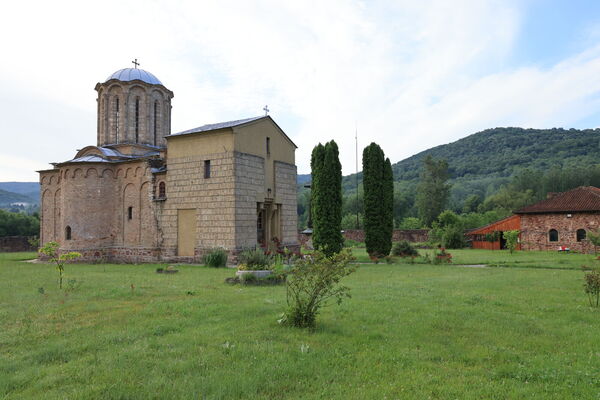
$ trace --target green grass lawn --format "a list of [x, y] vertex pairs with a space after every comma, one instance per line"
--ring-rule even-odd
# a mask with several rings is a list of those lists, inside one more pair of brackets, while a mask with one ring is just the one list
[[[560, 253], [556, 251], [516, 251], [512, 254], [507, 250], [497, 250], [462, 249], [458, 250], [446, 250], [452, 254], [453, 263], [463, 265], [484, 264], [493, 267], [547, 268], [568, 269], [573, 269], [580, 270], [582, 265], [593, 267], [600, 266], [600, 262], [596, 259], [596, 255], [573, 253]], [[353, 253], [359, 262], [371, 262], [364, 248], [354, 248]], [[421, 255], [428, 254], [433, 258], [434, 253], [434, 249], [417, 249]], [[399, 258], [395, 260], [398, 263], [409, 263], [408, 259], [403, 259]], [[419, 262], [418, 258], [415, 262]]]
[[[181, 265], [178, 275], [155, 274], [156, 265], [66, 265], [66, 281], [74, 279], [81, 285], [73, 290], [58, 290], [56, 271], [50, 265], [19, 262], [34, 254], [0, 254], [0, 398], [5, 399], [182, 399], [496, 399], [600, 399], [600, 310], [590, 309], [582, 288], [583, 272], [575, 270], [528, 268], [483, 268], [396, 264], [363, 265], [346, 281], [354, 296], [341, 305], [326, 308], [318, 318], [318, 328], [313, 332], [278, 326], [276, 320], [285, 307], [285, 287], [240, 287], [222, 283], [234, 270]], [[456, 254], [454, 258], [485, 264], [486, 252]], [[549, 254], [550, 268], [563, 257]], [[509, 259], [510, 255], [491, 251], [496, 259]], [[544, 265], [540, 257], [530, 257], [536, 265]]]

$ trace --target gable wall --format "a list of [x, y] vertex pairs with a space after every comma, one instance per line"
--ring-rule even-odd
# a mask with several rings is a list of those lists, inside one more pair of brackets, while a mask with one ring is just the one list
[[[163, 255], [167, 259], [177, 259], [178, 227], [177, 216], [179, 210], [194, 210], [196, 231], [194, 240], [195, 246], [194, 259], [198, 260], [205, 251], [215, 247], [223, 247], [229, 250], [235, 249], [235, 212], [233, 139], [227, 132], [207, 135], [202, 134], [170, 138], [168, 143], [166, 185], [166, 199], [161, 206], [160, 219]], [[211, 178], [204, 178], [204, 160], [211, 160]]]
[[[597, 231], [600, 227], [600, 213], [572, 213], [570, 219], [565, 212], [564, 214], [525, 214], [521, 215], [521, 242], [523, 250], [557, 250], [560, 246], [564, 246], [568, 247], [572, 250], [588, 253], [594, 252], [593, 246], [587, 239], [580, 242], [576, 242], [576, 230], [581, 229]], [[556, 242], [550, 242], [548, 233], [550, 229], [557, 229], [560, 239]]]

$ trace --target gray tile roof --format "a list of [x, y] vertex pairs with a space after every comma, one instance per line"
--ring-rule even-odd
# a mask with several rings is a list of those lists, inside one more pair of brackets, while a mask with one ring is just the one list
[[255, 117], [237, 120], [217, 123], [211, 124], [207, 124], [199, 127], [176, 133], [169, 136], [182, 135], [196, 133], [215, 130], [229, 128], [245, 124], [246, 123], [261, 119], [267, 116], [258, 116], [260, 117]]

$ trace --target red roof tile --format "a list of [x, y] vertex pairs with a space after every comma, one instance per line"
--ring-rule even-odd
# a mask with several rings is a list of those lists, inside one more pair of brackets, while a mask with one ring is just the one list
[[600, 211], [600, 189], [592, 186], [583, 186], [561, 193], [557, 194], [553, 197], [515, 211], [516, 214], [545, 213], [570, 212], [587, 212]]

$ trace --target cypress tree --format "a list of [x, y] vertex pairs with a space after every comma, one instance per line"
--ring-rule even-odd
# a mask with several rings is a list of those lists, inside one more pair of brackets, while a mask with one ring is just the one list
[[393, 170], [389, 158], [386, 158], [383, 169], [383, 193], [382, 200], [383, 214], [383, 221], [384, 231], [382, 237], [381, 250], [382, 254], [389, 255], [391, 251], [392, 245], [394, 211], [393, 207], [394, 197]]
[[388, 255], [391, 249], [391, 239], [393, 231], [393, 175], [389, 159], [384, 159], [384, 152], [376, 143], [372, 143], [363, 150], [364, 217], [365, 237], [367, 251], [371, 256], [379, 257]]
[[321, 223], [322, 219], [319, 217], [322, 213], [321, 209], [322, 203], [320, 200], [320, 184], [322, 173], [325, 148], [320, 142], [318, 145], [314, 147], [311, 156], [311, 175], [312, 179], [311, 184], [311, 200], [310, 204], [311, 208], [311, 215], [313, 232], [312, 235], [313, 244], [317, 249], [323, 242], [321, 237], [322, 233]]
[[337, 145], [334, 141], [330, 141], [324, 146], [320, 144], [314, 148], [311, 159], [312, 179], [311, 190], [312, 194], [311, 205], [313, 224], [313, 245], [317, 248], [322, 250], [329, 255], [339, 252], [343, 245], [343, 238], [341, 234], [342, 200], [342, 188], [341, 165], [339, 161], [339, 151]]

